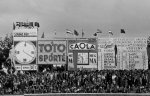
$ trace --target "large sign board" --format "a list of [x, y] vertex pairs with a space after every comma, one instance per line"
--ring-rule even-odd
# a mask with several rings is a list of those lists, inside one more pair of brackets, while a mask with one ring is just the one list
[[77, 68], [81, 69], [80, 68], [97, 69], [97, 43], [95, 38], [85, 38], [87, 39], [82, 39], [68, 40], [68, 67], [69, 71], [71, 69], [79, 69]]
[[39, 40], [38, 43], [38, 64], [56, 64], [54, 65], [61, 64], [66, 64], [66, 41], [64, 40]]
[[[106, 69], [130, 69], [128, 70], [135, 69], [146, 69], [148, 68], [147, 59], [148, 58], [146, 52], [147, 54], [146, 46], [147, 48], [147, 39], [145, 38], [99, 38], [98, 43], [98, 56], [99, 54], [98, 61], [98, 68], [99, 70]], [[114, 45], [118, 46], [117, 47], [117, 53], [115, 53]], [[110, 47], [111, 45], [113, 47]], [[108, 45], [109, 47], [107, 47]]]

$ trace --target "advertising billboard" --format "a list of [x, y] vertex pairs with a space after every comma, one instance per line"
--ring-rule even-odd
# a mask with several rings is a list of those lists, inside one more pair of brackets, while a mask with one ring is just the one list
[[[69, 71], [71, 69], [79, 69], [83, 68], [94, 69], [92, 68], [97, 69], [97, 43], [95, 38], [87, 38], [85, 39], [80, 39], [72, 40], [68, 40], [68, 67]], [[74, 62], [69, 62], [72, 60]]]
[[[108, 69], [125, 69], [129, 70], [134, 69], [147, 69], [148, 67], [148, 63], [147, 59], [148, 59], [146, 52], [148, 51], [146, 50], [147, 44], [147, 39], [145, 38], [139, 37], [141, 38], [99, 38], [98, 41], [98, 68], [99, 70]], [[115, 46], [117, 46], [116, 53], [115, 50]]]
[[38, 64], [66, 64], [66, 41], [64, 40], [39, 40], [38, 43]]

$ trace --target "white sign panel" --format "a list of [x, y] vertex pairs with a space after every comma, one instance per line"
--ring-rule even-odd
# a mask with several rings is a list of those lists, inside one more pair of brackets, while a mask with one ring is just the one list
[[58, 64], [56, 65], [61, 64], [65, 64], [66, 62], [66, 41], [64, 40], [40, 40], [42, 41], [38, 41], [38, 64]]
[[96, 45], [83, 42], [79, 42], [81, 43], [70, 44], [69, 46], [69, 50], [96, 50]]
[[[107, 69], [107, 67], [110, 67], [110, 69], [129, 69], [127, 70], [136, 69], [148, 69], [148, 61], [147, 63], [148, 58], [146, 52], [148, 51], [146, 50], [147, 44], [147, 40], [148, 39], [140, 37], [142, 38], [112, 38], [114, 39], [106, 38], [99, 38], [98, 41], [98, 54], [101, 56], [98, 56], [98, 69], [102, 70], [103, 69]], [[114, 45], [118, 46], [117, 47], [117, 52], [115, 55], [115, 50]]]
[[37, 30], [38, 29], [15, 29], [17, 30], [13, 30], [14, 41], [37, 41], [37, 35], [38, 37]]
[[16, 70], [21, 70], [21, 66], [19, 65], [20, 66], [15, 65]]
[[16, 37], [37, 37], [37, 29], [17, 29], [13, 31], [13, 36]]
[[22, 70], [30, 70], [30, 65], [22, 65]]

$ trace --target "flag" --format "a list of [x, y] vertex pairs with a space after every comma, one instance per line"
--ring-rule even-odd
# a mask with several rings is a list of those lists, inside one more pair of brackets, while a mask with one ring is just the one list
[[44, 31], [41, 37], [42, 38], [44, 38]]
[[74, 34], [70, 31], [72, 30], [66, 29], [67, 30], [66, 33], [70, 34]]
[[121, 33], [124, 33], [125, 35], [125, 30], [123, 29], [121, 29]]
[[40, 26], [38, 22], [35, 22], [35, 26], [40, 27]]
[[95, 33], [92, 35], [97, 36], [97, 33]]
[[15, 30], [15, 24], [13, 22], [13, 30]]
[[75, 29], [74, 31], [74, 35], [78, 36], [79, 34]]
[[111, 31], [109, 31], [109, 34], [113, 35], [113, 32]]
[[82, 39], [84, 35], [83, 29], [82, 30]]
[[103, 32], [99, 29], [98, 28], [96, 33], [101, 33]]

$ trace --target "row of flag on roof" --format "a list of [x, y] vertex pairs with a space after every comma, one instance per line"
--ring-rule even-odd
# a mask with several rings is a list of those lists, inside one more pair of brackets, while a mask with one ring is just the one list
[[[92, 35], [97, 36], [98, 33], [102, 33], [103, 32], [99, 29], [97, 29], [97, 32]], [[125, 34], [125, 30], [123, 29], [122, 28], [120, 32], [124, 34]], [[113, 35], [113, 32], [112, 31], [108, 31], [109, 34]]]
[[[66, 33], [69, 34], [76, 36], [79, 36], [80, 35], [78, 31], [74, 29], [73, 31], [68, 29], [66, 29]], [[97, 29], [96, 33], [93, 34], [93, 36], [97, 36], [98, 33], [102, 33], [103, 32], [99, 29]], [[125, 34], [125, 30], [123, 29], [121, 29], [121, 33]], [[84, 37], [84, 33], [85, 34], [82, 28], [82, 34], [81, 32], [82, 37]], [[113, 35], [113, 32], [111, 31], [107, 32], [112, 35]], [[42, 38], [44, 38], [44, 31], [41, 37]], [[56, 33], [55, 34], [56, 36]]]
[[[74, 36], [79, 36], [79, 32], [76, 30], [70, 31], [72, 30], [66, 29], [66, 33], [69, 34], [76, 35]], [[84, 34], [83, 29], [82, 30], [82, 34], [81, 34], [83, 38]]]

